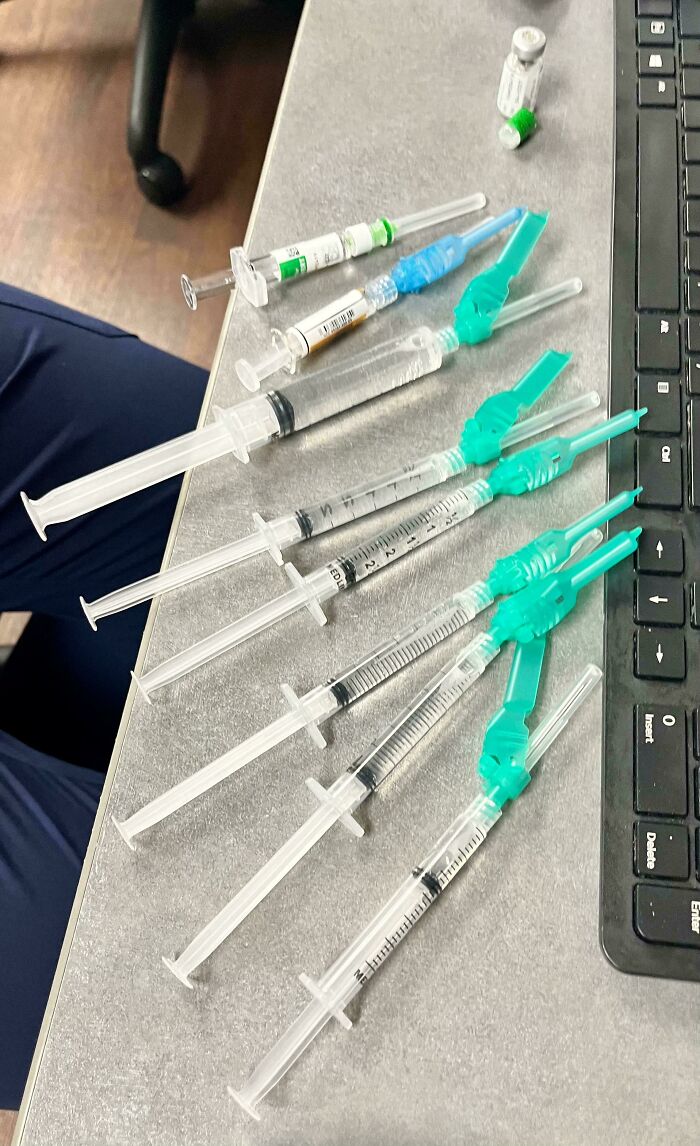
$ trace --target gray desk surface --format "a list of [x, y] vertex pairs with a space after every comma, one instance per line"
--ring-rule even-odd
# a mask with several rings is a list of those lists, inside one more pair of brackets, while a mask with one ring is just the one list
[[[179, 950], [311, 810], [304, 777], [334, 778], [448, 654], [439, 652], [332, 723], [336, 739], [323, 754], [298, 738], [173, 818], [131, 854], [119, 840], [104, 812], [128, 813], [281, 712], [280, 681], [306, 689], [403, 622], [481, 573], [498, 553], [602, 500], [605, 462], [601, 452], [584, 460], [576, 473], [528, 501], [500, 505], [332, 605], [332, 622], [321, 630], [303, 615], [167, 690], [151, 709], [131, 698], [24, 1112], [21, 1146], [345, 1143], [486, 1144], [697, 1143], [700, 994], [690, 985], [622, 976], [604, 961], [597, 934], [600, 759], [599, 701], [595, 701], [550, 755], [541, 774], [474, 863], [358, 1000], [351, 1033], [331, 1025], [264, 1104], [262, 1123], [253, 1123], [226, 1095], [226, 1083], [239, 1084], [307, 1001], [297, 974], [317, 974], [367, 920], [475, 789], [472, 767], [485, 724], [505, 681], [505, 660], [423, 745], [400, 778], [367, 806], [362, 842], [337, 829], [208, 963], [201, 988], [189, 994], [163, 969], [159, 956]], [[550, 225], [518, 292], [579, 272], [587, 287], [581, 301], [496, 337], [424, 382], [260, 453], [247, 468], [228, 458], [195, 471], [177, 525], [173, 556], [178, 562], [248, 530], [251, 509], [270, 514], [454, 440], [461, 418], [495, 387], [513, 382], [549, 344], [576, 352], [560, 394], [606, 387], [612, 144], [613, 42], [611, 7], [606, 1], [484, 0], [309, 0], [250, 234], [253, 250], [366, 217], [378, 208], [399, 212], [483, 188], [495, 211], [517, 201], [552, 210]], [[144, 652], [150, 665], [279, 591], [287, 582], [276, 566], [259, 561], [162, 600]], [[396, 256], [389, 251], [293, 286], [266, 312], [233, 299], [215, 375], [216, 400], [227, 404], [242, 397], [232, 369], [237, 354], [263, 344], [270, 321], [283, 325], [341, 289], [387, 267]], [[504, 153], [496, 142], [495, 90], [512, 28], [531, 19], [549, 34], [539, 133], [519, 154]], [[559, 631], [550, 654], [543, 701], [550, 702], [587, 661], [601, 657], [602, 607], [599, 589]], [[410, 299], [381, 320], [384, 334], [408, 328], [422, 316], [444, 323], [466, 276], [460, 274], [421, 299]], [[305, 572], [332, 553], [337, 541], [324, 539], [299, 554]], [[344, 531], [346, 541], [374, 531], [366, 521]], [[378, 337], [369, 327], [353, 338], [353, 350]]]

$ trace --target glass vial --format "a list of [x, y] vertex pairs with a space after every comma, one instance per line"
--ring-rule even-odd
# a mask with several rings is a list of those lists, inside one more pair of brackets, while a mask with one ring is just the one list
[[498, 110], [507, 120], [523, 107], [529, 110], [534, 111], [543, 68], [543, 55], [546, 44], [546, 36], [541, 30], [532, 26], [524, 26], [516, 29], [513, 35], [511, 49], [504, 63], [497, 98]]

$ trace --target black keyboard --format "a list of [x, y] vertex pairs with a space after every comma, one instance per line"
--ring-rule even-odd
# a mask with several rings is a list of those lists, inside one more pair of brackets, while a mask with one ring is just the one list
[[616, 0], [616, 122], [610, 394], [612, 415], [633, 404], [649, 408], [636, 436], [617, 438], [609, 449], [609, 495], [636, 485], [643, 486], [634, 516], [643, 529], [636, 564], [609, 576], [606, 586], [604, 762], [601, 883], [601, 939], [609, 960], [623, 971], [700, 981], [700, 0]]

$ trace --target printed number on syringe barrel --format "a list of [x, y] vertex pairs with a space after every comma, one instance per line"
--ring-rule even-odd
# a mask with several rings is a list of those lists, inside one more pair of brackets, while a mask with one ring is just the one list
[[319, 503], [296, 510], [296, 518], [305, 538], [334, 529], [413, 496], [463, 472], [466, 466], [457, 448], [430, 455], [387, 474], [381, 484], [375, 477], [345, 493], [342, 492]]
[[[477, 488], [481, 483], [473, 483], [471, 487], [460, 489], [440, 502], [367, 543], [347, 552], [341, 557], [327, 564], [326, 570], [339, 589], [346, 589], [404, 556], [408, 552], [451, 528], [460, 521], [469, 517], [481, 506]], [[486, 494], [489, 488], [483, 482]], [[484, 502], [492, 499], [485, 495]]]

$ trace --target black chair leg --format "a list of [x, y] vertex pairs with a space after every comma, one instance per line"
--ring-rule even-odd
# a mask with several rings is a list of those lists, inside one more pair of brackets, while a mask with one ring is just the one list
[[194, 0], [143, 0], [134, 64], [134, 72], [127, 137], [127, 146], [136, 171], [139, 188], [148, 200], [160, 206], [166, 206], [175, 202], [185, 194], [187, 187], [181, 167], [173, 158], [159, 149], [159, 133], [164, 95], [169, 67], [182, 23], [194, 10]]

